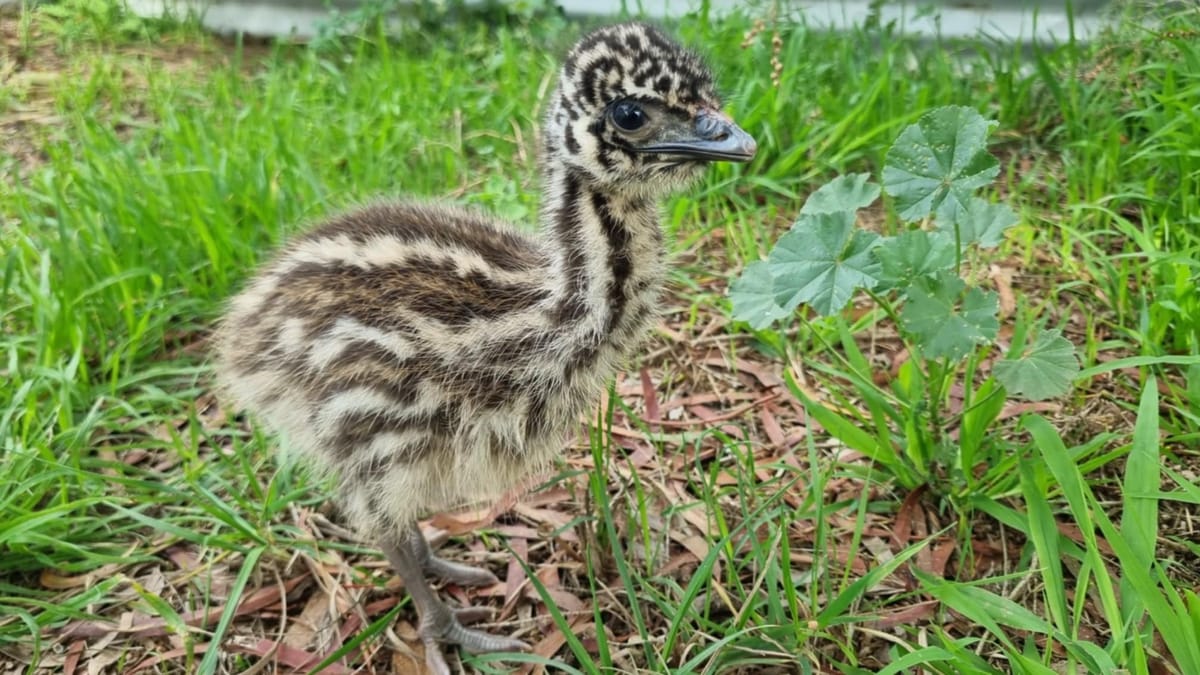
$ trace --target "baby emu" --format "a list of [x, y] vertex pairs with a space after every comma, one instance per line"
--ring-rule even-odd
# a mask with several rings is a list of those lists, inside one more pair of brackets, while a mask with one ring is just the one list
[[415, 203], [381, 203], [332, 218], [289, 243], [232, 302], [215, 339], [218, 379], [231, 398], [277, 432], [300, 458], [340, 476], [339, 494], [350, 522], [378, 543], [412, 595], [431, 671], [449, 673], [440, 644], [457, 644], [472, 652], [523, 650], [525, 643], [462, 627], [457, 615], [438, 599], [424, 578], [427, 573], [461, 584], [495, 583], [492, 573], [435, 558], [415, 523], [420, 516], [492, 498], [552, 461], [571, 428], [652, 323], [665, 269], [658, 200], [698, 179], [710, 160], [749, 161], [757, 151], [755, 141], [721, 112], [711, 75], [700, 59], [651, 26], [630, 23], [602, 28], [582, 38], [567, 55], [543, 127], [541, 237], [531, 237], [502, 222], [456, 207]]

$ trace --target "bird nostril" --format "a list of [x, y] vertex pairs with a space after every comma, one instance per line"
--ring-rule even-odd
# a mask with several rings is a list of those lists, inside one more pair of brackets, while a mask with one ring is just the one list
[[696, 121], [696, 130], [699, 136], [705, 139], [718, 141], [723, 140], [728, 136], [728, 130], [719, 122], [721, 121], [710, 114], [706, 114], [702, 112]]

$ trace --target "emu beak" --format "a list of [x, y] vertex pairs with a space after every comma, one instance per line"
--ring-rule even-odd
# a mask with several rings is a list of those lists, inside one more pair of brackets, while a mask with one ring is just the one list
[[675, 138], [639, 148], [642, 152], [663, 153], [695, 159], [711, 161], [725, 161], [746, 162], [753, 159], [757, 150], [757, 141], [722, 112], [709, 109], [701, 109], [696, 115], [693, 129], [684, 130]]

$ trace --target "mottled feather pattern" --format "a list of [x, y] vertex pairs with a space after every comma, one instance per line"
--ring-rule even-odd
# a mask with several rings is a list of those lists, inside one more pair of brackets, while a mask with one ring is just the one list
[[622, 98], [643, 101], [659, 115], [691, 120], [699, 108], [720, 108], [709, 75], [700, 61], [648, 26], [629, 24], [594, 32], [568, 54], [543, 127], [541, 237], [467, 209], [411, 202], [377, 203], [329, 219], [288, 243], [232, 301], [216, 335], [217, 377], [230, 399], [283, 436], [283, 445], [298, 461], [339, 475], [342, 504], [353, 525], [370, 534], [399, 529], [426, 513], [489, 499], [549, 463], [612, 374], [652, 325], [665, 270], [657, 197], [694, 181], [704, 164], [640, 156], [603, 123], [609, 102]]

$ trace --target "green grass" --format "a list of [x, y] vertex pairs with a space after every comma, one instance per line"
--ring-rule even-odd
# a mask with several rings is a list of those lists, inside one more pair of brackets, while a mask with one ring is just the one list
[[[641, 420], [646, 405], [623, 378], [607, 416], [547, 487], [567, 488], [562, 522], [527, 542], [534, 579], [516, 614], [533, 641], [569, 624], [578, 627], [550, 663], [579, 672], [761, 672], [766, 663], [801, 672], [861, 672], [922, 667], [932, 672], [1200, 671], [1199, 547], [1185, 528], [1197, 509], [1200, 426], [1200, 17], [1191, 11], [1150, 30], [1131, 20], [1096, 44], [1019, 49], [970, 43], [920, 44], [877, 30], [838, 36], [780, 25], [781, 85], [771, 82], [771, 26], [747, 47], [740, 46], [755, 17], [681, 21], [681, 40], [712, 57], [733, 116], [760, 140], [760, 156], [750, 166], [716, 166], [702, 186], [668, 205], [668, 227], [683, 258], [667, 319], [683, 345], [658, 337], [644, 362], [663, 400], [713, 391], [747, 396], [713, 405], [729, 411], [771, 393], [733, 358], [785, 373], [787, 384], [770, 391], [817, 394], [865, 420], [885, 420], [890, 399], [857, 400], [855, 384], [889, 358], [887, 317], [871, 314], [761, 334], [727, 321], [726, 282], [768, 250], [809, 192], [836, 173], [878, 169], [891, 139], [929, 107], [967, 104], [1000, 121], [993, 149], [1004, 161], [1000, 193], [1023, 219], [990, 263], [1014, 270], [1017, 307], [1008, 327], [1048, 320], [1066, 325], [1086, 368], [1073, 393], [1052, 409], [1015, 411], [980, 433], [978, 490], [956, 499], [902, 492], [890, 471], [834, 448], [816, 423], [784, 451], [772, 445], [759, 405], [726, 421], [660, 429]], [[88, 659], [112, 658], [109, 673], [182, 648], [147, 672], [242, 672], [257, 660], [224, 640], [278, 638], [279, 608], [234, 617], [239, 600], [306, 571], [295, 559], [327, 562], [362, 606], [396, 596], [368, 546], [315, 538], [303, 515], [322, 506], [329, 487], [274, 462], [273, 442], [220, 413], [210, 394], [202, 339], [226, 299], [277, 242], [324, 214], [382, 194], [411, 194], [467, 203], [528, 223], [536, 211], [536, 125], [556, 60], [582, 27], [534, 14], [493, 28], [468, 18], [389, 41], [371, 33], [312, 47], [223, 45], [190, 26], [132, 20], [118, 12], [54, 12], [54, 5], [22, 15], [15, 30], [22, 62], [0, 89], [0, 121], [35, 112], [0, 159], [0, 655], [32, 673], [61, 667], [61, 630], [74, 620], [162, 618], [167, 638], [118, 638]], [[339, 658], [351, 666], [390, 664], [390, 606], [369, 615]], [[583, 612], [536, 610], [564, 589], [583, 601]], [[506, 552], [502, 526], [533, 522], [513, 517], [479, 539], [493, 552]], [[225, 611], [205, 628], [187, 627], [182, 616], [207, 607]], [[785, 434], [805, 431], [806, 420], [773, 402]], [[646, 432], [650, 442], [619, 443], [612, 429]], [[310, 583], [287, 611], [292, 618], [318, 590]], [[494, 657], [476, 657], [472, 668], [502, 673]]]

